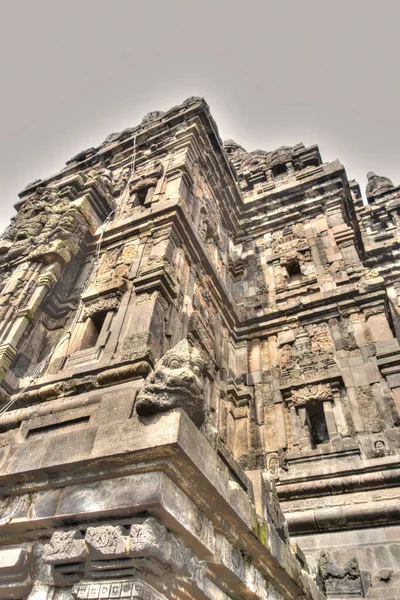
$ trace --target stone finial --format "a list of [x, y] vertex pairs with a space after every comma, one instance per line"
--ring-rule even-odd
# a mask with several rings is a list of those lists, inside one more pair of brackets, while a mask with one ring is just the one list
[[138, 396], [136, 407], [137, 414], [141, 416], [149, 416], [160, 412], [164, 412], [179, 407], [183, 409], [198, 427], [204, 422], [205, 414], [204, 383], [203, 375], [205, 366], [204, 358], [201, 352], [184, 339], [162, 357], [157, 363], [154, 370], [147, 378]]
[[141, 122], [141, 126], [146, 126], [151, 124], [159, 120], [165, 113], [161, 111], [154, 111], [147, 113], [143, 118]]
[[237, 152], [241, 154], [247, 153], [246, 152], [246, 150], [240, 145], [233, 140], [232, 139], [228, 139], [223, 142], [223, 145], [224, 149], [227, 153], [229, 155], [233, 154]]
[[378, 175], [371, 171], [367, 173], [367, 178], [368, 182], [366, 188], [366, 194], [367, 198], [371, 198], [378, 194], [385, 192], [393, 188], [395, 186], [390, 179], [386, 177]]

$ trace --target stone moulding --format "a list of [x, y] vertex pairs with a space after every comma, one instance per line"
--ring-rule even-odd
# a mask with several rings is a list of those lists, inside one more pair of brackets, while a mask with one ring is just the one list
[[0, 598], [9, 599], [15, 599], [24, 597], [30, 592], [33, 584], [32, 579], [29, 553], [25, 549], [19, 548], [12, 548], [8, 549], [0, 550]]
[[291, 534], [300, 535], [315, 532], [322, 532], [339, 531], [344, 527], [355, 527], [360, 528], [376, 526], [378, 521], [380, 526], [389, 526], [398, 525], [400, 521], [400, 514], [399, 501], [396, 499], [390, 499], [377, 502], [371, 502], [359, 503], [355, 505], [350, 504], [342, 506], [336, 506], [328, 508], [322, 508], [305, 511], [294, 511], [290, 513], [285, 513]]

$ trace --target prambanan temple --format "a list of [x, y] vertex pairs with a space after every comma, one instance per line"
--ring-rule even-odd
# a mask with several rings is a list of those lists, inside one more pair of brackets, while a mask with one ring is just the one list
[[383, 600], [400, 599], [400, 189], [389, 178], [369, 172], [365, 197], [339, 161], [324, 163], [317, 145], [248, 151], [232, 140], [222, 142], [206, 101], [191, 98], [165, 112], [149, 112], [138, 126], [108, 136], [100, 146], [80, 152], [56, 175], [31, 183], [20, 193], [15, 216], [0, 239], [0, 598], [39, 600], [310, 600], [367, 598]]

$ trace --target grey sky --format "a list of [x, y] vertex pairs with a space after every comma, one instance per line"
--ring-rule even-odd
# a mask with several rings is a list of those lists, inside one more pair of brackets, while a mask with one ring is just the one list
[[324, 160], [341, 159], [350, 178], [357, 178], [364, 190], [366, 171], [373, 170], [400, 184], [400, 86], [398, 72], [400, 48], [400, 0], [258, 0], [113, 0], [0, 0], [1, 93], [0, 130], [1, 137], [0, 228], [4, 228], [12, 214], [18, 192], [30, 181], [56, 173], [69, 158], [82, 149], [98, 144], [110, 133], [137, 124], [148, 111], [166, 109], [192, 95], [204, 96], [209, 103], [223, 139], [233, 138], [248, 150], [259, 148], [270, 150], [282, 145], [318, 143]]

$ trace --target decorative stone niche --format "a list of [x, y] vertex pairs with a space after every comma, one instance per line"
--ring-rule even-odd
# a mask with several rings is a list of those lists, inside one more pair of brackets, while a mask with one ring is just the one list
[[315, 384], [293, 389], [287, 399], [287, 403], [290, 411], [292, 424], [292, 430], [294, 434], [293, 444], [298, 445], [300, 449], [309, 450], [316, 449], [322, 445], [327, 444], [334, 444], [339, 442], [341, 437], [338, 431], [338, 426], [335, 418], [334, 409], [334, 396], [338, 396], [339, 392], [329, 384]]

